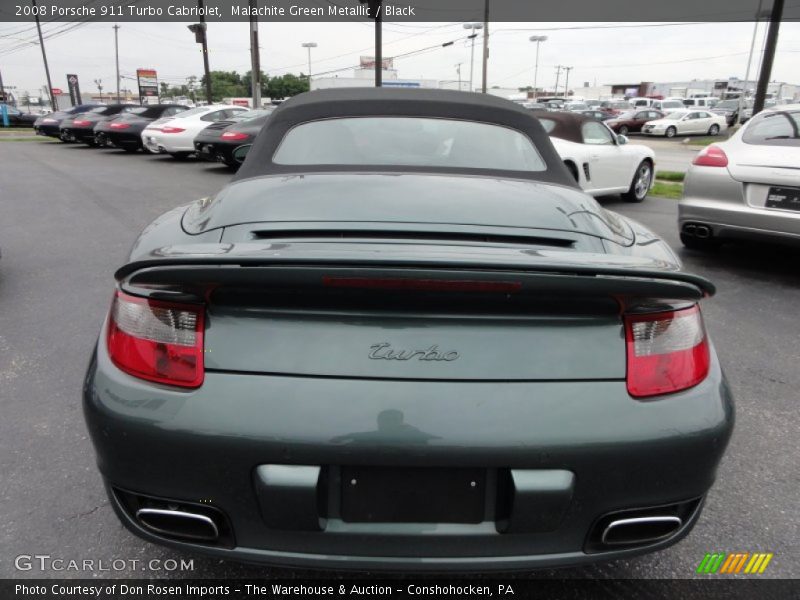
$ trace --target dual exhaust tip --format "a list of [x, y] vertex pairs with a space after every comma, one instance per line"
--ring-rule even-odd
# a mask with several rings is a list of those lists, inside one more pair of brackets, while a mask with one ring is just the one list
[[712, 237], [713, 233], [711, 229], [708, 225], [696, 223], [688, 223], [683, 226], [682, 231], [687, 235], [700, 239], [708, 239]]
[[621, 519], [612, 521], [606, 526], [601, 535], [601, 543], [608, 546], [639, 545], [657, 542], [669, 538], [682, 527], [683, 521], [680, 517], [672, 515], [651, 516]]
[[159, 535], [190, 541], [215, 542], [220, 538], [219, 528], [213, 519], [209, 516], [184, 510], [168, 508], [140, 508], [135, 514], [137, 521], [148, 530]]

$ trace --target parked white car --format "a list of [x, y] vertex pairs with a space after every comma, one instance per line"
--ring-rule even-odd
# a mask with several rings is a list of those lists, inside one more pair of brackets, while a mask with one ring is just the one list
[[697, 134], [714, 136], [727, 129], [728, 126], [725, 117], [705, 110], [693, 110], [685, 109], [668, 113], [661, 119], [647, 122], [642, 128], [642, 134], [661, 136], [671, 138], [677, 135], [688, 135]]
[[593, 118], [573, 113], [562, 112], [558, 113], [537, 113], [536, 117], [547, 131], [556, 150], [583, 190], [593, 196], [621, 194], [624, 199], [631, 202], [640, 202], [644, 200], [654, 180], [655, 158], [654, 151], [645, 145], [630, 144], [625, 136], [617, 135], [603, 123]]
[[187, 157], [195, 152], [194, 139], [198, 133], [214, 122], [225, 120], [238, 113], [248, 111], [246, 107], [230, 105], [208, 105], [191, 109], [170, 117], [157, 120], [147, 126], [142, 132], [141, 136], [144, 149], [154, 153], [167, 153], [176, 158], [183, 158]]

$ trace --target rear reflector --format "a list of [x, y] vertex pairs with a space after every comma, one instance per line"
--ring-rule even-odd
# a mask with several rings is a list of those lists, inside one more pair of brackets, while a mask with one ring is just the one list
[[169, 385], [194, 388], [201, 385], [204, 377], [203, 352], [204, 313], [202, 307], [195, 305], [185, 305], [134, 297], [118, 291], [111, 307], [107, 340], [109, 355], [116, 366], [132, 376]]
[[426, 291], [479, 292], [494, 292], [509, 293], [519, 291], [522, 286], [520, 282], [497, 281], [445, 280], [398, 278], [368, 278], [323, 276], [323, 285], [330, 287], [370, 289]]
[[249, 138], [249, 135], [244, 133], [231, 131], [229, 132], [224, 132], [220, 137], [221, 140], [232, 141], [239, 141], [244, 140]]
[[698, 153], [692, 164], [698, 166], [721, 167], [726, 167], [728, 164], [728, 158], [723, 149], [716, 145], [713, 144], [706, 147]]
[[696, 385], [705, 379], [709, 371], [710, 353], [701, 314], [698, 307], [693, 307], [685, 310], [625, 316], [627, 356], [627, 389], [632, 397], [646, 397], [676, 392]]
[[110, 126], [111, 129], [115, 129], [120, 130], [130, 128], [130, 124], [124, 123], [111, 123]]

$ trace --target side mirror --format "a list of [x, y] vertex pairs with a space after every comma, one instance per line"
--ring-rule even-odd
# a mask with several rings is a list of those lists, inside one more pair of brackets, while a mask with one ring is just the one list
[[617, 135], [617, 144], [621, 146], [622, 145], [624, 145], [628, 143], [628, 137], [624, 135]]
[[232, 156], [236, 163], [241, 165], [244, 161], [248, 153], [252, 146], [252, 144], [246, 144], [236, 148], [233, 152]]

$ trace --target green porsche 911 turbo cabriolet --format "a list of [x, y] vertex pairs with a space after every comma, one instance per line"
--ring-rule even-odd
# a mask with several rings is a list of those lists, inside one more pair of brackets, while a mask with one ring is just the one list
[[83, 391], [85, 415], [111, 502], [124, 525], [146, 540], [217, 557], [295, 566], [387, 570], [508, 570], [616, 559], [665, 548], [687, 535], [697, 521], [733, 429], [733, 400], [701, 315], [700, 302], [715, 293], [711, 282], [684, 271], [668, 244], [640, 224], [605, 209], [579, 189], [534, 114], [500, 98], [471, 93], [377, 88], [315, 91], [292, 98], [276, 109], [249, 149], [234, 180], [216, 195], [174, 209], [147, 226], [117, 273], [114, 298], [89, 367]]

